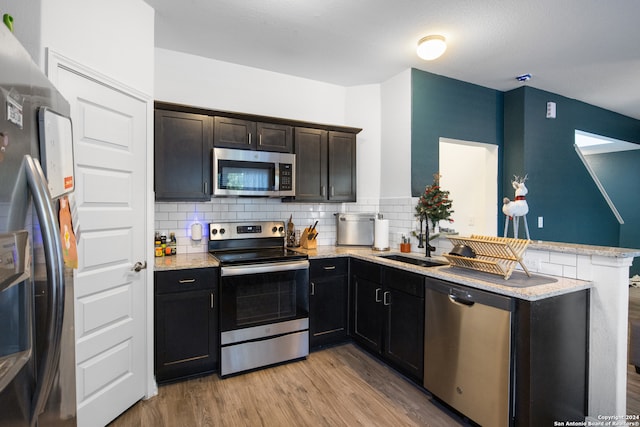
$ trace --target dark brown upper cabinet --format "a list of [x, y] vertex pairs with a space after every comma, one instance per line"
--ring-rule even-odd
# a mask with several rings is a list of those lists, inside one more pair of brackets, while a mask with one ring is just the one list
[[314, 202], [356, 202], [356, 139], [354, 133], [328, 131], [320, 129], [296, 127], [294, 133], [294, 151], [296, 155], [296, 192], [295, 201]]
[[156, 201], [210, 201], [211, 159], [211, 153], [213, 137], [213, 121], [212, 117], [205, 115], [155, 109], [155, 132], [155, 177], [154, 181], [155, 197]]
[[329, 131], [328, 148], [328, 166], [329, 170], [328, 181], [328, 197], [329, 201], [342, 202], [356, 202], [356, 138], [355, 134], [335, 131]]
[[231, 148], [278, 152], [292, 152], [293, 148], [292, 133], [292, 126], [285, 125], [251, 121], [234, 118], [216, 116], [214, 119], [214, 147]]

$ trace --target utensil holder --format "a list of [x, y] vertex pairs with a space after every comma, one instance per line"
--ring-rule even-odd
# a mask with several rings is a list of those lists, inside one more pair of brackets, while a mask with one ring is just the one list
[[315, 230], [311, 232], [307, 226], [304, 230], [300, 238], [300, 246], [305, 249], [317, 249], [317, 237], [318, 233]]
[[410, 253], [411, 251], [411, 243], [400, 243], [400, 252], [405, 253]]

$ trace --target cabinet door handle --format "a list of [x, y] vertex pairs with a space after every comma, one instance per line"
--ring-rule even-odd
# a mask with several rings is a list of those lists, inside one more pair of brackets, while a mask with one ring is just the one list
[[311, 294], [312, 296], [315, 295], [315, 284], [314, 282], [310, 282], [311, 286]]
[[332, 265], [330, 266], [323, 266], [323, 269], [326, 270], [335, 270], [336, 268], [336, 266]]
[[391, 305], [390, 301], [389, 300], [390, 293], [389, 291], [385, 291], [383, 295], [383, 305], [387, 306]]
[[206, 181], [203, 183], [204, 187], [204, 194], [207, 194], [208, 192], [208, 184]]
[[178, 281], [180, 282], [178, 283], [183, 284], [188, 284], [196, 282], [196, 279], [182, 279]]
[[325, 186], [321, 186], [321, 196], [324, 196], [322, 197], [326, 196], [326, 188]]
[[259, 137], [259, 144], [261, 147], [262, 143], [262, 134], [260, 134]]
[[248, 144], [251, 145], [252, 139], [252, 135], [250, 132], [248, 135]]
[[212, 291], [210, 294], [210, 306], [212, 310], [214, 307], [214, 294]]
[[331, 186], [330, 189], [330, 195], [332, 198], [335, 194], [335, 191], [334, 186]]
[[379, 293], [381, 290], [381, 288], [377, 288], [375, 292], [375, 302], [381, 302], [382, 300], [380, 298]]

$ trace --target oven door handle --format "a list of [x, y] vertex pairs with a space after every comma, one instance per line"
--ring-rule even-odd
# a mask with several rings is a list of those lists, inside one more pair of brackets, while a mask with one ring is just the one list
[[309, 268], [309, 260], [303, 260], [299, 261], [280, 262], [260, 264], [250, 265], [242, 265], [222, 267], [221, 270], [221, 276], [224, 277], [265, 273], [300, 270]]

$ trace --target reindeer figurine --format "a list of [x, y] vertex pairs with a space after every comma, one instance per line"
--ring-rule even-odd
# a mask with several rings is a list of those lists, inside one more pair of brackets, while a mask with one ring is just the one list
[[522, 178], [515, 176], [512, 185], [515, 191], [515, 200], [513, 201], [506, 197], [503, 200], [502, 212], [506, 215], [504, 231], [504, 237], [507, 237], [508, 231], [509, 221], [513, 219], [514, 238], [518, 238], [518, 227], [520, 217], [524, 217], [524, 224], [526, 233], [526, 237], [529, 241], [530, 239], [529, 231], [526, 216], [529, 210], [526, 198], [528, 191], [525, 184], [527, 177], [526, 175]]

